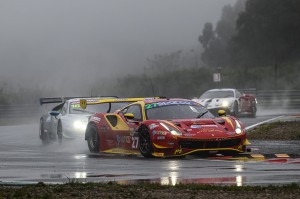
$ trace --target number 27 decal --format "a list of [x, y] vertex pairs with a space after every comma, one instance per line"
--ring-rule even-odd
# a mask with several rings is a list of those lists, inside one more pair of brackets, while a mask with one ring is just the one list
[[137, 137], [132, 137], [132, 147], [133, 149], [137, 149], [138, 148], [139, 138]]

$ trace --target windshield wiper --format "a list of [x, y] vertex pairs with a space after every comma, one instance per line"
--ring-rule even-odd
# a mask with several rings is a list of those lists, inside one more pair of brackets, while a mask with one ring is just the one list
[[205, 111], [205, 112], [199, 114], [196, 118], [200, 118], [208, 112], [209, 111]]

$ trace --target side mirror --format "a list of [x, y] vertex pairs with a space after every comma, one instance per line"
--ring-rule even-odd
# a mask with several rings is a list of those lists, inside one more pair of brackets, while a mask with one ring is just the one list
[[57, 111], [51, 111], [50, 114], [52, 116], [57, 117], [60, 113]]
[[225, 117], [226, 115], [226, 114], [225, 110], [218, 110], [218, 115], [221, 117]]
[[134, 114], [132, 113], [128, 113], [124, 114], [124, 116], [125, 118], [130, 120], [134, 119]]

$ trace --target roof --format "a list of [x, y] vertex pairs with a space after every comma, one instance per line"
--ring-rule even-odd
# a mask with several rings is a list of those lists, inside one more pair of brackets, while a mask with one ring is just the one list
[[220, 89], [211, 89], [206, 91], [206, 92], [217, 91], [235, 91], [238, 89], [228, 88], [224, 88]]

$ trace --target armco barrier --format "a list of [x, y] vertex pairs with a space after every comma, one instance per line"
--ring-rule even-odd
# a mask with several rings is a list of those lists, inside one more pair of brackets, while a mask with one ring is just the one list
[[241, 92], [253, 94], [255, 95], [258, 102], [258, 107], [263, 107], [266, 109], [300, 109], [300, 90], [265, 90], [247, 89], [243, 89], [245, 90], [241, 90]]
[[[257, 105], [258, 109], [261, 108], [272, 110], [281, 109], [287, 109], [300, 110], [300, 90], [267, 90], [245, 89], [238, 89], [243, 93], [248, 93], [253, 94], [256, 96], [258, 104]], [[0, 105], [0, 119], [5, 118], [25, 118], [23, 117], [39, 118], [42, 114], [47, 112], [52, 107], [45, 109], [47, 108], [38, 104], [19, 104], [17, 105]]]

